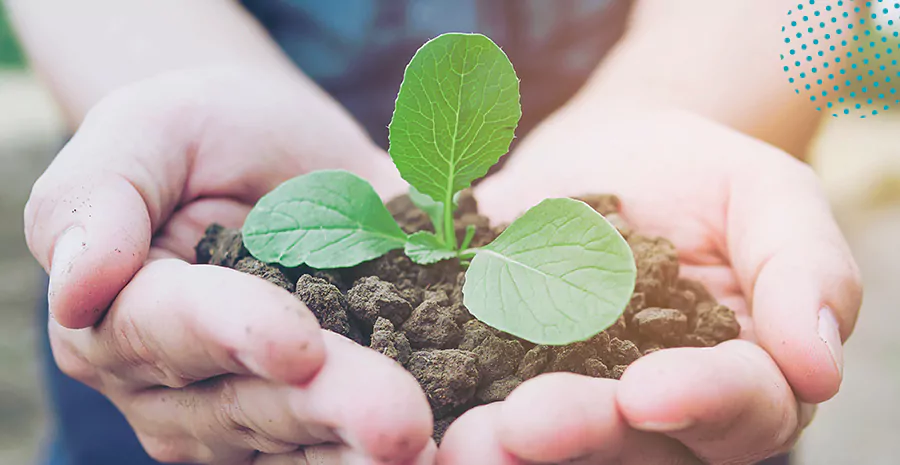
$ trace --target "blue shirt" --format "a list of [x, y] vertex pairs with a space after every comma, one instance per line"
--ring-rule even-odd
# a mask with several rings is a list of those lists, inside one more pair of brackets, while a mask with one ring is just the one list
[[[514, 64], [521, 81], [523, 116], [518, 132], [520, 137], [574, 94], [621, 33], [631, 0], [243, 0], [245, 7], [255, 16], [300, 68], [340, 102], [362, 123], [376, 141], [386, 146], [388, 125], [405, 66], [416, 50], [427, 40], [443, 32], [480, 32], [489, 36], [505, 50]], [[101, 395], [59, 372], [49, 354], [49, 345], [44, 332], [46, 378], [54, 417], [53, 439], [44, 460], [49, 465], [153, 465], [158, 464], [145, 454], [128, 424], [112, 404]], [[46, 300], [38, 312], [46, 329]]]
[[301, 69], [341, 103], [363, 124], [376, 142], [387, 145], [387, 129], [405, 66], [423, 42], [445, 32], [480, 32], [492, 38], [509, 56], [521, 81], [523, 116], [517, 134], [520, 138], [548, 114], [567, 100], [580, 86], [621, 34], [631, 0], [243, 0], [244, 5], [251, 11]]

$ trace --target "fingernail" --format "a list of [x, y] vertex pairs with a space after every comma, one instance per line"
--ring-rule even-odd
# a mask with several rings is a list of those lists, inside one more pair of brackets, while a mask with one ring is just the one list
[[55, 244], [51, 263], [50, 277], [50, 281], [48, 289], [48, 301], [52, 311], [54, 298], [60, 288], [65, 285], [66, 280], [71, 271], [76, 259], [87, 249], [85, 229], [76, 226], [65, 231], [60, 237]]
[[820, 309], [818, 317], [818, 335], [830, 351], [835, 366], [841, 377], [843, 374], [843, 351], [838, 323], [832, 311], [829, 307], [824, 307]]
[[817, 408], [817, 404], [811, 404], [803, 402], [800, 402], [799, 418], [799, 422], [802, 429], [807, 427], [812, 421], [815, 415]]
[[688, 419], [676, 422], [653, 422], [651, 421], [639, 423], [635, 425], [636, 429], [647, 432], [664, 433], [668, 433], [685, 430], [693, 426], [693, 420]]

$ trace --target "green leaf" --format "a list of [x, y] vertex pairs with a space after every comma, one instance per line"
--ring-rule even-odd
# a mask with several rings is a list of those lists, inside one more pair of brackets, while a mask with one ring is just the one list
[[404, 247], [407, 237], [394, 220], [375, 191], [368, 182], [346, 171], [315, 171], [285, 182], [259, 200], [246, 219], [243, 229], [244, 244], [253, 256], [262, 261], [270, 263], [276, 262], [287, 267], [294, 267], [304, 264], [321, 269], [348, 267], [376, 258], [392, 250]]
[[477, 251], [467, 272], [464, 288], [464, 304], [475, 317], [493, 327], [538, 344], [563, 345], [587, 339], [612, 325], [623, 312], [633, 292], [636, 270], [634, 259], [628, 244], [611, 224], [583, 202], [567, 199], [548, 199], [535, 206], [514, 222], [492, 243]]
[[519, 81], [509, 60], [503, 51], [487, 37], [477, 34], [449, 33], [431, 40], [418, 50], [406, 69], [390, 127], [390, 154], [405, 181], [436, 201], [446, 203], [453, 195], [484, 175], [508, 150], [521, 114], [519, 99]]
[[426, 265], [449, 259], [456, 257], [456, 252], [450, 249], [444, 244], [440, 240], [437, 236], [429, 232], [423, 231], [414, 233], [410, 236], [405, 248], [405, 254], [416, 263], [422, 265]]

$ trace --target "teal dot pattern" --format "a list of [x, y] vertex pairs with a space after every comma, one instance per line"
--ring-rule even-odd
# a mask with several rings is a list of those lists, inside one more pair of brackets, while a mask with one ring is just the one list
[[833, 117], [848, 116], [871, 118], [900, 105], [900, 65], [900, 0], [803, 0], [787, 13], [787, 23], [782, 28], [782, 68], [795, 92], [806, 99], [820, 111], [826, 112]]

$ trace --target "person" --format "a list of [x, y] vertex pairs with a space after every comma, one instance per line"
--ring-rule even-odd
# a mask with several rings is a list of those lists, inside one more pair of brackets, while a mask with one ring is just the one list
[[[854, 327], [861, 300], [860, 275], [811, 169], [787, 153], [802, 154], [816, 126], [817, 115], [780, 80], [775, 31], [792, 2], [627, 0], [505, 1], [245, 0], [242, 4], [211, 0], [56, 1], [5, 0], [32, 62], [53, 90], [75, 133], [34, 187], [25, 211], [26, 237], [32, 253], [48, 273], [48, 340], [55, 363], [49, 376], [57, 421], [56, 441], [48, 460], [52, 465], [190, 463], [264, 465], [362, 463], [468, 464], [581, 463], [751, 463], [787, 451], [811, 419], [814, 405], [835, 395], [842, 381], [842, 344]], [[403, 192], [404, 185], [384, 152], [385, 130], [404, 65], [424, 40], [450, 30], [485, 32], [507, 50], [521, 77], [525, 118], [508, 164], [475, 189], [481, 209], [498, 221], [508, 220], [544, 197], [609, 191], [621, 196], [625, 216], [638, 230], [671, 238], [679, 250], [684, 275], [703, 280], [741, 318], [742, 338], [710, 349], [672, 349], [641, 358], [617, 381], [551, 373], [525, 383], [504, 401], [473, 409], [454, 422], [438, 449], [430, 439], [432, 424], [427, 402], [413, 379], [388, 359], [322, 330], [302, 304], [274, 286], [230, 270], [192, 264], [194, 244], [211, 221], [237, 227], [256, 199], [287, 178], [317, 169], [344, 168], [367, 178], [385, 198]]]

